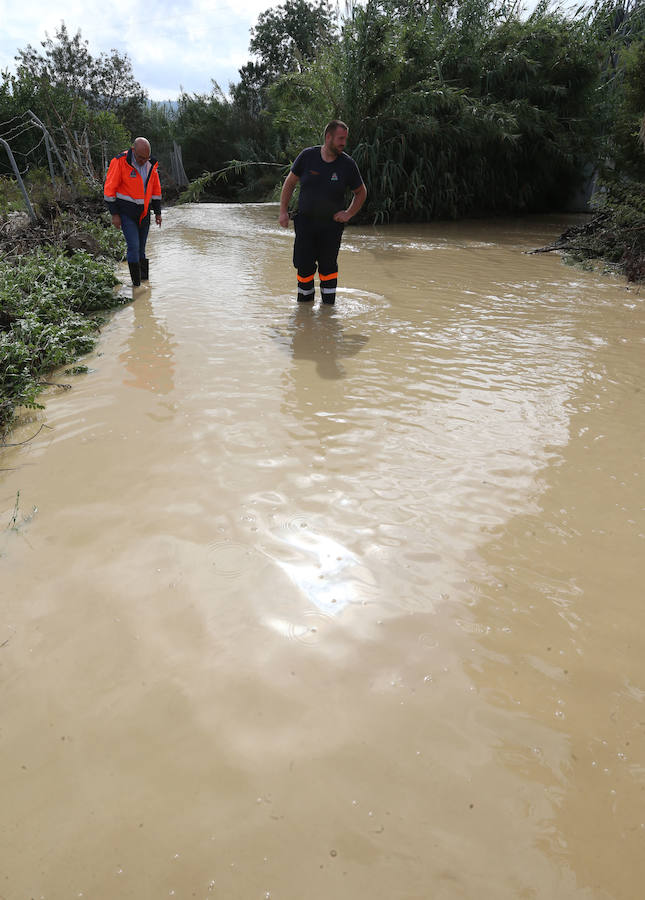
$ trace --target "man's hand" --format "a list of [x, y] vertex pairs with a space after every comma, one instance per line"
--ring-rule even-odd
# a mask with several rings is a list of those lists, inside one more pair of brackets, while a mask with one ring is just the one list
[[112, 225], [116, 228], [119, 229], [121, 228], [121, 218], [119, 214], [113, 214], [111, 218]]
[[356, 215], [363, 205], [367, 195], [367, 191], [365, 185], [363, 184], [353, 192], [354, 195], [349, 206], [346, 210], [342, 210], [333, 215], [334, 221], [344, 224], [348, 222], [354, 215]]
[[162, 217], [160, 214], [156, 214], [155, 217], [156, 224], [160, 227], [161, 227], [162, 221]]
[[289, 216], [287, 211], [281, 211], [279, 217], [279, 224], [284, 228], [288, 227], [289, 221]]

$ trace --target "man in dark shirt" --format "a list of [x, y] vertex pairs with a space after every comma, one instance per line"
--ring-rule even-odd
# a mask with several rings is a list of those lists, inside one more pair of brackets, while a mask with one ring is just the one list
[[[344, 152], [348, 134], [348, 127], [340, 120], [333, 120], [325, 128], [323, 145], [305, 149], [297, 157], [282, 187], [279, 220], [281, 226], [287, 227], [289, 221], [288, 206], [296, 185], [300, 183], [298, 210], [294, 218], [295, 237], [293, 258], [298, 280], [298, 301], [314, 301], [314, 275], [318, 267], [322, 300], [327, 305], [334, 305], [338, 272], [337, 259], [345, 223], [359, 211], [367, 197], [367, 191], [355, 161]], [[345, 209], [345, 197], [348, 190], [353, 193], [350, 205]]]

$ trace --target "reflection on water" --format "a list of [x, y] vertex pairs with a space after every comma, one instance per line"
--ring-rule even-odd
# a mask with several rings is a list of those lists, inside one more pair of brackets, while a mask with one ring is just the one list
[[370, 581], [369, 572], [361, 564], [359, 559], [345, 547], [326, 536], [314, 534], [310, 531], [303, 531], [288, 538], [288, 550], [283, 549], [277, 560], [280, 566], [287, 574], [291, 580], [315, 606], [325, 613], [333, 615], [338, 613], [349, 603], [358, 601], [360, 595], [356, 588], [357, 582]]
[[173, 343], [171, 334], [166, 327], [154, 314], [149, 288], [144, 288], [137, 292], [136, 301], [132, 304], [133, 316], [133, 329], [125, 350], [120, 355], [120, 360], [124, 363], [126, 371], [130, 377], [125, 377], [125, 385], [164, 394], [170, 393], [174, 386]]
[[288, 327], [291, 349], [294, 360], [308, 360], [315, 363], [317, 373], [321, 378], [330, 379], [343, 378], [346, 373], [342, 366], [342, 359], [357, 354], [369, 339], [365, 334], [346, 333], [340, 316], [334, 310], [321, 305], [316, 311], [310, 304], [297, 306], [292, 320]]
[[[553, 218], [348, 229], [341, 253], [339, 291], [334, 309], [294, 303], [290, 235], [278, 228], [275, 205], [205, 205], [170, 210], [150, 246], [156, 280], [108, 324], [87, 373], [64, 395], [49, 397], [38, 439], [3, 453], [0, 487], [0, 528], [11, 520], [18, 491], [22, 508], [39, 514], [2, 533], [2, 694], [3, 896], [133, 898], [157, 896], [475, 900], [635, 900], [645, 877], [642, 565], [644, 554], [642, 352], [645, 335], [642, 294], [613, 279], [566, 268], [557, 258], [525, 255], [562, 232], [568, 221]], [[14, 438], [33, 435], [33, 422]]]

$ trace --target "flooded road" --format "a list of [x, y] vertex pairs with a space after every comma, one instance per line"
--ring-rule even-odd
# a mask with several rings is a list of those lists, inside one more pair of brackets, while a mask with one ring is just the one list
[[557, 256], [524, 254], [556, 237], [568, 222], [557, 218], [346, 230], [336, 308], [296, 306], [290, 234], [277, 227], [277, 205], [203, 206], [168, 209], [162, 231], [151, 234], [151, 287], [111, 318], [83, 374], [68, 392], [49, 392], [46, 410], [26, 417], [10, 440], [35, 439], [0, 456], [1, 704], [0, 897], [9, 900], [208, 898], [241, 900], [636, 900], [645, 880], [645, 712], [643, 295], [614, 278], [567, 268]]

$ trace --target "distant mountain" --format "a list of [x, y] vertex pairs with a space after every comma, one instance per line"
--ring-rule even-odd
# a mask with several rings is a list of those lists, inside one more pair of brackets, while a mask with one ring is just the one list
[[171, 100], [153, 101], [148, 99], [146, 102], [148, 107], [154, 106], [163, 108], [172, 113], [176, 112], [179, 107], [179, 101], [175, 100]]

